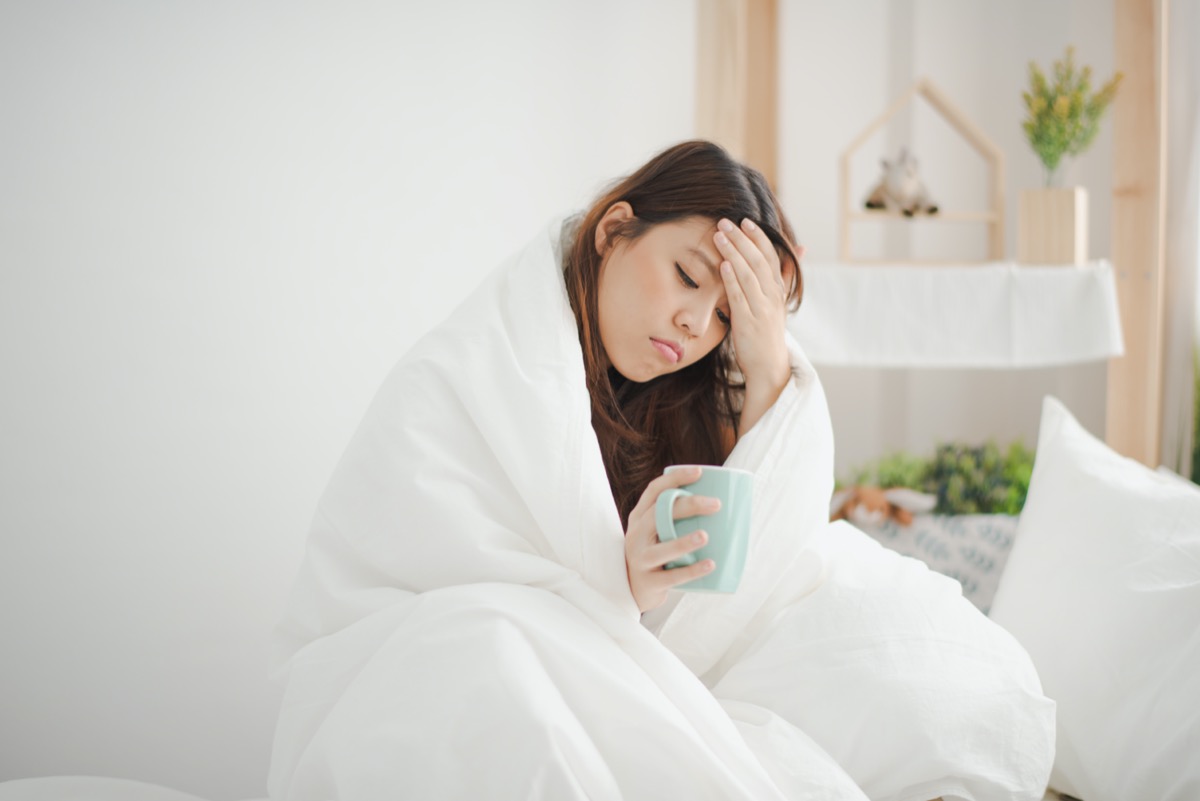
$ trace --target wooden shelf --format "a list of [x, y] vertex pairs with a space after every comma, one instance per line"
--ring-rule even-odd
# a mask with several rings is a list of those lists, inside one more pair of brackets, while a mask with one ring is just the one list
[[974, 261], [961, 259], [951, 260], [925, 260], [873, 258], [866, 258], [862, 259], [856, 259], [852, 262], [848, 262], [843, 266], [900, 267], [962, 267], [996, 263], [989, 259], [978, 260]]
[[[851, 244], [851, 222], [863, 221], [926, 220], [945, 222], [977, 222], [987, 224], [987, 248], [989, 260], [998, 261], [1004, 257], [1004, 159], [1002, 151], [928, 79], [921, 78], [888, 109], [856, 137], [842, 154], [840, 161], [840, 258], [842, 262], [854, 262]], [[860, 201], [851, 200], [851, 157], [859, 149], [905, 106], [921, 96], [988, 164], [990, 209], [986, 211], [959, 211], [907, 217], [897, 212], [863, 210]]]

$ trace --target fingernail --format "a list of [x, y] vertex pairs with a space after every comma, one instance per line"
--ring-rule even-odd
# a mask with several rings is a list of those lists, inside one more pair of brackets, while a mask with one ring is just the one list
[[725, 244], [729, 241], [727, 237], [722, 233], [717, 233], [715, 237], [716, 241], [721, 244]]
[[710, 512], [714, 512], [720, 509], [721, 503], [719, 499], [710, 499], [704, 503], [704, 509]]
[[732, 267], [731, 263], [727, 262], [722, 262], [721, 267], [722, 274], [729, 275], [732, 273]]
[[697, 466], [691, 469], [691, 474], [697, 476], [701, 475], [703, 471], [702, 468]]
[[715, 567], [715, 562], [712, 560], [705, 560], [704, 567], [705, 572], [711, 572]]
[[698, 544], [703, 544], [706, 538], [706, 534], [702, 531], [698, 531], [692, 535], [692, 541]]
[[745, 218], [742, 222], [742, 225], [748, 230], [754, 230], [756, 227], [755, 223], [749, 218]]
[[718, 228], [724, 231], [728, 232], [733, 230], [734, 226], [730, 221], [726, 219], [721, 219], [718, 224]]

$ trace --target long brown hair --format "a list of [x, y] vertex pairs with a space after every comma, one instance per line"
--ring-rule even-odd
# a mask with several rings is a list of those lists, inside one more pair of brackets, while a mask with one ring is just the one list
[[622, 239], [632, 243], [659, 224], [699, 217], [715, 222], [723, 217], [739, 223], [748, 216], [772, 241], [782, 263], [792, 265], [787, 307], [794, 311], [800, 304], [803, 285], [791, 227], [762, 173], [732, 159], [720, 145], [695, 139], [672, 146], [602, 192], [582, 217], [565, 264], [566, 287], [578, 326], [592, 408], [592, 418], [614, 499], [624, 524], [647, 484], [669, 464], [721, 464], [727, 455], [725, 432], [737, 432], [738, 415], [735, 394], [744, 388], [731, 377], [733, 362], [728, 337], [710, 353], [690, 366], [643, 383], [628, 381], [607, 364], [599, 332], [598, 305], [599, 271], [604, 258], [595, 247], [596, 229], [608, 208], [619, 201], [629, 202], [634, 216], [607, 229], [606, 250]]

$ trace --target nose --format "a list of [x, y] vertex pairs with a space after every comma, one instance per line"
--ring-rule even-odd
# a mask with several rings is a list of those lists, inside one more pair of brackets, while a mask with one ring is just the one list
[[703, 337], [712, 323], [715, 312], [715, 305], [710, 302], [702, 302], [698, 301], [682, 308], [677, 315], [676, 323], [692, 337], [699, 338]]

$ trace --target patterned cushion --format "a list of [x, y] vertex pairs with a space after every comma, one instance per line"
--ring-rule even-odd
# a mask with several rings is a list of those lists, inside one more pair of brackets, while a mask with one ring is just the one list
[[906, 527], [890, 521], [877, 526], [859, 526], [862, 530], [885, 546], [904, 555], [920, 559], [932, 569], [956, 580], [962, 585], [964, 596], [986, 614], [989, 610], [1014, 538], [1018, 517], [1006, 515], [916, 515], [912, 524]]

